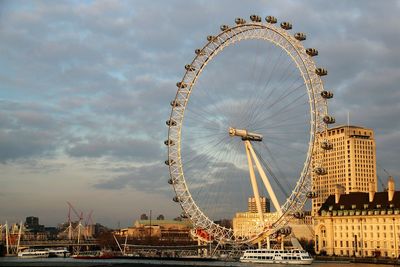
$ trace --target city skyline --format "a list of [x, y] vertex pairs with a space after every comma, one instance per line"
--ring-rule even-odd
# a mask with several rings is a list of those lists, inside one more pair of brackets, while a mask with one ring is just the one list
[[374, 1], [353, 1], [330, 3], [318, 1], [254, 1], [245, 7], [242, 1], [226, 1], [215, 2], [193, 1], [154, 1], [147, 3], [136, 1], [39, 1], [35, 2], [9, 1], [0, 2], [0, 47], [4, 51], [1, 55], [0, 114], [0, 222], [18, 222], [28, 216], [38, 216], [42, 225], [53, 225], [65, 219], [68, 211], [67, 200], [83, 211], [94, 210], [95, 221], [111, 227], [129, 225], [143, 213], [163, 214], [169, 219], [181, 214], [180, 206], [172, 201], [173, 189], [167, 184], [168, 170], [164, 164], [167, 154], [163, 141], [167, 138], [166, 122], [170, 111], [169, 103], [176, 93], [175, 83], [181, 79], [185, 65], [194, 57], [194, 49], [203, 45], [207, 35], [218, 32], [221, 24], [233, 24], [236, 17], [248, 18], [251, 14], [276, 16], [280, 20], [292, 21], [294, 32], [305, 32], [310, 38], [306, 42], [307, 47], [316, 47], [321, 54], [316, 59], [317, 65], [327, 68], [329, 75], [324, 80], [326, 88], [336, 94], [328, 108], [336, 118], [336, 126], [347, 123], [347, 114], [350, 113], [350, 124], [364, 126], [375, 131], [377, 151], [378, 174], [386, 184], [384, 168], [399, 182], [400, 170], [398, 162], [400, 134], [400, 94], [396, 82], [400, 80], [399, 16], [400, 1], [388, 1], [381, 3]]

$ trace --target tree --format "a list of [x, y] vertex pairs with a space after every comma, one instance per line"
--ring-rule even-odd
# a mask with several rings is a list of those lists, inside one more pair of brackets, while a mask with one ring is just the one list
[[140, 217], [140, 220], [148, 220], [148, 216], [146, 214], [142, 214]]
[[164, 220], [164, 218], [165, 220], [164, 215], [160, 214], [157, 218], [157, 220]]

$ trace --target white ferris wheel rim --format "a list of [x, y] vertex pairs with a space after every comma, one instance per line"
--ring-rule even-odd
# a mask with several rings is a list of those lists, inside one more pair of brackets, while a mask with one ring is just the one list
[[[287, 31], [279, 28], [269, 23], [251, 22], [237, 25], [231, 28], [224, 30], [216, 36], [208, 36], [208, 42], [197, 54], [187, 69], [179, 85], [175, 98], [171, 104], [172, 108], [169, 121], [168, 140], [168, 162], [171, 181], [176, 194], [176, 199], [180, 204], [184, 212], [193, 223], [194, 227], [205, 231], [216, 240], [227, 243], [247, 243], [264, 235], [272, 234], [288, 223], [290, 215], [302, 208], [307, 198], [306, 194], [311, 190], [311, 163], [313, 154], [318, 148], [316, 144], [316, 133], [326, 130], [326, 125], [323, 121], [323, 117], [327, 114], [327, 100], [321, 97], [321, 92], [324, 91], [322, 80], [315, 72], [316, 68], [315, 64], [300, 41], [289, 35]], [[274, 224], [272, 228], [265, 229], [258, 234], [250, 238], [244, 238], [238, 239], [234, 234], [232, 229], [221, 226], [213, 222], [198, 206], [192, 197], [184, 176], [181, 154], [181, 133], [186, 106], [188, 102], [194, 85], [208, 63], [225, 48], [237, 42], [249, 39], [258, 39], [272, 43], [284, 50], [295, 63], [304, 81], [309, 99], [310, 115], [310, 133], [306, 159], [300, 176], [292, 193], [281, 207], [282, 215]]]

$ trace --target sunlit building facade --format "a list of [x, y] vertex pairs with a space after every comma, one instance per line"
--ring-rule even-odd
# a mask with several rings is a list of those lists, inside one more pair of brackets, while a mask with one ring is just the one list
[[[236, 213], [232, 221], [233, 230], [236, 237], [244, 237], [249, 238], [258, 234], [263, 230], [263, 226], [260, 222], [260, 217], [257, 211], [256, 205], [254, 197], [248, 198], [248, 212], [240, 212]], [[304, 218], [299, 219], [293, 218], [289, 225], [297, 238], [304, 238], [310, 240], [313, 238], [312, 219], [309, 212], [305, 212]], [[264, 225], [270, 225], [278, 219], [279, 215], [275, 212], [270, 212], [270, 203], [268, 198], [264, 197], [260, 197], [261, 204], [263, 213]]]
[[370, 183], [375, 184], [375, 190], [377, 190], [376, 161], [376, 148], [373, 130], [356, 126], [341, 126], [329, 129], [326, 132], [320, 133], [318, 137], [321, 142], [326, 140], [332, 145], [332, 149], [322, 150], [315, 156], [317, 161], [321, 160], [323, 166], [328, 173], [324, 175], [316, 175], [314, 172], [312, 176], [313, 184], [313, 190], [318, 196], [312, 200], [312, 215], [316, 214], [329, 195], [334, 195], [336, 185], [340, 185], [347, 194], [353, 192], [368, 192]]
[[316, 239], [315, 248], [317, 254], [323, 254], [341, 256], [367, 257], [378, 256], [398, 258], [400, 249], [400, 191], [395, 191], [394, 182], [390, 177], [387, 191], [375, 193], [375, 185], [371, 184], [369, 192], [352, 192], [348, 194], [340, 194], [339, 190], [336, 190], [336, 194], [330, 195], [324, 203], [315, 217], [315, 235]]
[[[264, 197], [260, 197], [260, 200], [262, 212], [266, 213], [270, 212], [270, 201], [268, 198]], [[255, 197], [251, 197], [249, 198], [248, 199], [248, 212], [257, 213], [257, 208], [256, 201]]]
[[190, 233], [191, 228], [192, 230], [192, 224], [187, 220], [180, 221], [164, 220], [137, 220], [132, 227], [121, 229], [115, 233], [116, 235], [135, 239], [142, 240], [150, 238], [156, 238], [160, 240], [179, 241], [191, 241], [192, 239]]

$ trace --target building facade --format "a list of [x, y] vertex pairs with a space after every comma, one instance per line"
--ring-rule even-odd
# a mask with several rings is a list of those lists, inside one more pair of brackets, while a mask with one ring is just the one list
[[[263, 213], [267, 213], [270, 212], [270, 201], [268, 198], [264, 197], [260, 197], [260, 201], [262, 210]], [[255, 197], [251, 197], [249, 198], [248, 199], [248, 212], [257, 213], [257, 210], [256, 201]]]
[[313, 186], [313, 190], [318, 196], [312, 200], [312, 215], [316, 214], [329, 195], [334, 195], [336, 185], [341, 185], [347, 195], [352, 192], [368, 192], [370, 183], [374, 183], [376, 191], [377, 180], [376, 171], [376, 148], [373, 130], [356, 126], [341, 126], [329, 129], [325, 132], [319, 134], [318, 138], [320, 143], [326, 141], [332, 145], [331, 149], [323, 149], [315, 156], [318, 161], [322, 162], [322, 166], [326, 169], [327, 174], [323, 175], [312, 174]]
[[[260, 218], [258, 213], [250, 212], [238, 212], [233, 219], [232, 222], [234, 234], [237, 237], [250, 237], [254, 236], [258, 234], [263, 230], [263, 226], [260, 222]], [[264, 225], [268, 225], [275, 221], [279, 218], [279, 214], [275, 213], [263, 213]]]
[[181, 241], [188, 242], [192, 241], [191, 233], [192, 225], [188, 220], [179, 221], [169, 220], [139, 220], [135, 221], [133, 227], [121, 229], [117, 232], [115, 234], [119, 236], [126, 237], [138, 240], [145, 240], [150, 238], [154, 238], [160, 241], [164, 241], [177, 242]]
[[[263, 226], [260, 222], [260, 217], [257, 210], [256, 201], [255, 197], [248, 197], [248, 208], [247, 212], [240, 212], [236, 213], [234, 218], [232, 220], [232, 226], [235, 236], [240, 237], [250, 237], [258, 234], [262, 230]], [[264, 197], [260, 197], [261, 208], [263, 213], [264, 224], [268, 225], [277, 220], [279, 216], [275, 213], [270, 213], [270, 202], [268, 198]]]
[[[257, 211], [256, 203], [254, 197], [250, 197], [248, 200], [248, 212], [240, 212], [236, 213], [232, 221], [232, 226], [234, 233], [235, 237], [244, 237], [249, 238], [258, 234], [262, 231], [264, 226], [260, 222], [260, 217]], [[297, 238], [304, 238], [310, 240], [313, 238], [312, 219], [310, 212], [305, 212], [304, 217], [299, 219], [293, 218], [291, 222], [287, 225], [291, 227], [294, 234]], [[278, 213], [274, 212], [270, 212], [270, 203], [269, 199], [264, 197], [260, 197], [262, 209], [263, 213], [264, 225], [270, 225], [279, 219]]]
[[398, 258], [400, 250], [400, 191], [395, 191], [394, 186], [394, 181], [390, 177], [387, 191], [375, 193], [375, 184], [370, 184], [369, 192], [352, 192], [348, 194], [340, 194], [339, 188], [334, 195], [330, 195], [323, 204], [315, 217], [315, 233], [316, 241], [315, 248], [317, 254], [322, 254], [342, 256], [371, 257], [378, 256]]

